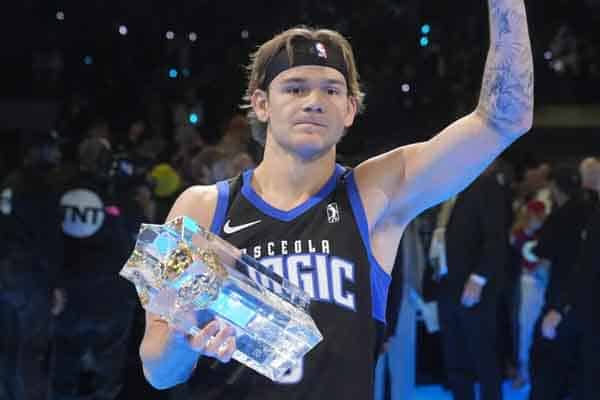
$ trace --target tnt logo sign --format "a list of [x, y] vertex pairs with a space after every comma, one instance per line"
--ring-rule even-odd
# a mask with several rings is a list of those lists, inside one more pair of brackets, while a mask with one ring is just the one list
[[322, 43], [318, 42], [315, 44], [315, 48], [319, 57], [327, 59], [327, 52], [325, 47]]
[[64, 213], [63, 226], [63, 231], [66, 235], [77, 238], [86, 238], [95, 234], [102, 226], [105, 218], [104, 205], [102, 201], [98, 195], [92, 191], [84, 189], [69, 190], [62, 196], [60, 204]]
[[327, 211], [328, 223], [336, 223], [340, 221], [340, 216], [339, 209], [337, 203], [331, 203], [327, 205]]

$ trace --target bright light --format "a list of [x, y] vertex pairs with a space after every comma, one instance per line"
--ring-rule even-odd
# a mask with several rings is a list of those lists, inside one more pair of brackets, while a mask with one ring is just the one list
[[93, 58], [91, 56], [87, 55], [88, 56], [85, 56], [83, 60], [84, 64], [89, 65], [93, 64]]
[[429, 43], [429, 39], [427, 37], [423, 36], [420, 40], [420, 44], [422, 47], [426, 47]]
[[553, 55], [551, 51], [548, 51], [544, 52], [544, 59], [548, 61], [552, 59], [553, 57]]
[[174, 79], [177, 78], [178, 74], [178, 73], [177, 69], [174, 68], [170, 68], [168, 73], [170, 78]]
[[128, 31], [128, 28], [124, 25], [120, 25], [118, 29], [119, 34], [123, 35], [123, 36], [127, 35]]
[[65, 16], [63, 11], [58, 11], [56, 14], [56, 19], [60, 21], [63, 21], [64, 20]]
[[423, 24], [421, 28], [421, 33], [425, 35], [429, 33], [430, 33], [431, 28], [429, 24]]
[[407, 93], [410, 91], [410, 85], [406, 83], [404, 84], [402, 84], [401, 88], [402, 92]]
[[248, 39], [249, 35], [249, 31], [247, 30], [242, 30], [241, 33], [241, 38], [246, 39]]
[[172, 31], [167, 31], [165, 37], [166, 35], [166, 39], [171, 40], [173, 40], [175, 36], [174, 32]]
[[197, 114], [192, 112], [189, 116], [189, 122], [192, 124], [197, 124], [197, 123], [199, 119]]
[[197, 39], [197, 34], [194, 32], [190, 32], [188, 36], [188, 37], [191, 42], [195, 42]]

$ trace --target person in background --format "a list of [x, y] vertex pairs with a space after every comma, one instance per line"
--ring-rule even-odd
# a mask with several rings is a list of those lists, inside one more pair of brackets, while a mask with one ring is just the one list
[[2, 332], [0, 339], [0, 398], [11, 400], [45, 400], [49, 394], [50, 380], [48, 364], [53, 332], [53, 319], [64, 311], [65, 295], [57, 282], [63, 263], [63, 243], [60, 228], [61, 215], [59, 204], [60, 179], [58, 179], [61, 160], [58, 137], [55, 132], [23, 133], [23, 165], [0, 183], [0, 270], [0, 328]]
[[482, 399], [500, 399], [502, 395], [500, 357], [497, 346], [497, 313], [499, 297], [509, 250], [507, 228], [508, 211], [505, 190], [499, 181], [492, 166], [470, 186], [458, 196], [452, 209], [445, 233], [445, 243], [447, 270], [440, 272], [439, 295], [439, 316], [445, 367], [451, 391], [455, 400], [473, 399], [475, 395], [475, 382], [479, 380]]
[[[562, 164], [553, 169], [551, 177], [551, 186], [555, 208], [550, 214], [539, 232], [537, 243], [525, 248], [524, 254], [529, 261], [534, 262], [546, 260], [551, 264], [549, 282], [546, 290], [544, 307], [535, 327], [533, 344], [530, 356], [531, 400], [546, 400], [561, 399], [573, 386], [573, 366], [578, 363], [578, 354], [570, 351], [570, 345], [577, 332], [576, 324], [562, 320], [571, 320], [572, 305], [569, 298], [571, 282], [577, 271], [584, 232], [592, 211], [592, 206], [583, 195], [581, 183], [582, 178], [577, 167], [569, 164]], [[555, 340], [559, 336], [564, 339]]]
[[543, 307], [545, 289], [548, 283], [549, 267], [548, 263], [543, 261], [529, 261], [523, 254], [523, 248], [527, 243], [537, 240], [537, 234], [546, 219], [546, 206], [541, 200], [530, 200], [520, 212], [511, 231], [510, 242], [518, 257], [519, 265], [521, 269], [520, 278], [520, 288], [518, 306], [518, 372], [512, 381], [514, 389], [522, 389], [528, 386], [529, 380], [529, 356], [533, 335], [534, 327]]
[[54, 400], [67, 400], [92, 398], [102, 400], [115, 400], [123, 386], [123, 370], [125, 366], [130, 330], [137, 299], [134, 288], [117, 274], [133, 248], [133, 242], [118, 194], [113, 192], [112, 172], [113, 156], [110, 143], [103, 137], [89, 137], [79, 145], [79, 168], [63, 190], [60, 203], [63, 212], [62, 231], [65, 259], [60, 281], [66, 292], [68, 300], [64, 312], [56, 319], [55, 351], [53, 363], [52, 396]]

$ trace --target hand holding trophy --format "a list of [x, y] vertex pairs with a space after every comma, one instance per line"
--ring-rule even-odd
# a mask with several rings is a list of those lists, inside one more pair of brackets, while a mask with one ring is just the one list
[[[199, 332], [198, 320], [206, 321], [212, 319], [222, 325], [231, 325], [235, 330], [236, 350], [231, 357], [273, 380], [277, 380], [300, 361], [304, 355], [322, 340], [321, 334], [307, 311], [310, 299], [306, 293], [222, 239], [204, 229], [188, 217], [178, 217], [163, 225], [143, 224], [140, 229], [134, 251], [119, 274], [134, 283], [142, 305], [148, 311], [158, 315], [182, 331], [194, 335]], [[248, 269], [256, 270], [260, 283], [249, 278]]]

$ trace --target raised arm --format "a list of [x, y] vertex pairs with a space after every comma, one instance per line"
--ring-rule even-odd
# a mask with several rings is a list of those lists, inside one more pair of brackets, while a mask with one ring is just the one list
[[370, 223], [375, 224], [383, 217], [393, 216], [400, 223], [406, 223], [425, 209], [442, 201], [463, 189], [470, 183], [511, 143], [531, 128], [533, 115], [533, 65], [524, 0], [488, 0], [490, 25], [490, 43], [478, 105], [474, 111], [453, 123], [428, 141], [398, 148], [365, 162], [358, 167], [356, 173], [358, 183], [362, 193], [375, 192], [383, 195], [387, 203], [379, 215], [372, 214], [375, 220]]

